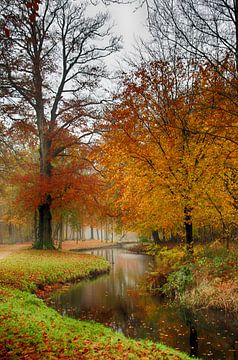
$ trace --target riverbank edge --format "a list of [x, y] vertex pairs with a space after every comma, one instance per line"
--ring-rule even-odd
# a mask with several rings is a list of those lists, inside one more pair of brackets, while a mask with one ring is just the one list
[[[1, 301], [0, 308], [0, 354], [2, 359], [24, 359], [27, 355], [29, 359], [51, 359], [106, 359], [136, 359], [140, 358], [151, 359], [190, 359], [188, 355], [182, 353], [158, 343], [153, 343], [149, 341], [142, 341], [138, 342], [128, 338], [100, 324], [90, 321], [80, 321], [61, 316], [54, 310], [48, 307], [43, 301], [37, 297], [36, 292], [31, 294], [29, 290], [16, 289], [20, 285], [17, 283], [10, 286], [1, 286], [0, 291], [0, 297]], [[50, 284], [44, 284], [44, 289], [39, 289], [39, 283], [37, 289], [45, 292], [48, 285], [52, 291], [52, 286], [58, 282], [53, 282]], [[38, 250], [31, 250], [31, 256], [33, 251], [37, 254]], [[64, 284], [61, 280], [58, 284], [60, 286]], [[4, 267], [4, 259], [0, 265]], [[100, 273], [96, 269], [95, 276]], [[86, 278], [78, 274], [80, 279]], [[75, 275], [72, 280], [75, 281]], [[30, 277], [34, 276], [33, 272]], [[108, 267], [104, 270], [108, 271]], [[93, 259], [97, 258], [92, 256]]]
[[[195, 312], [203, 309], [214, 310], [221, 310], [234, 315], [238, 314], [238, 265], [237, 248], [228, 250], [219, 242], [216, 241], [203, 247], [200, 245], [194, 246], [194, 256], [188, 260], [184, 249], [185, 260], [180, 261], [182, 248], [181, 245], [175, 245], [168, 248], [166, 244], [160, 244], [158, 248], [162, 249], [163, 254], [168, 257], [168, 261], [172, 261], [170, 270], [166, 269], [165, 271], [161, 270], [156, 275], [156, 270], [147, 277], [147, 290], [154, 295], [161, 295], [174, 302], [178, 305], [185, 306]], [[149, 244], [141, 244], [130, 249], [134, 253], [151, 255], [156, 256], [156, 245], [152, 245], [152, 252]], [[178, 279], [180, 279], [183, 274], [184, 289], [178, 286]], [[192, 274], [191, 281], [188, 279], [187, 284], [185, 284], [186, 271], [188, 271], [188, 277]], [[180, 264], [174, 266], [173, 257]], [[148, 286], [150, 281], [154, 282], [155, 286]], [[168, 255], [170, 251], [174, 253], [173, 256]], [[162, 286], [166, 291], [159, 291]], [[178, 254], [177, 259], [175, 252], [177, 248]], [[159, 261], [157, 265], [159, 269]]]
[[110, 271], [110, 266], [109, 268], [102, 271], [98, 271], [96, 270], [91, 272], [86, 276], [81, 276], [75, 277], [64, 282], [56, 282], [51, 284], [41, 285], [39, 286], [34, 294], [39, 298], [43, 300], [47, 305], [48, 303], [52, 293], [57, 290], [62, 290], [67, 287], [77, 284], [81, 281], [84, 281], [96, 279], [97, 277], [105, 275], [109, 273]]

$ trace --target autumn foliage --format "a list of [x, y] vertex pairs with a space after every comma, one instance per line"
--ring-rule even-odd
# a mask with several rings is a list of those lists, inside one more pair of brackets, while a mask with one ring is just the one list
[[[121, 93], [116, 96], [117, 103], [107, 112], [104, 124], [106, 131], [98, 150], [98, 160], [101, 164], [108, 182], [108, 191], [115, 200], [114, 205], [118, 210], [125, 225], [141, 233], [149, 234], [152, 230], [159, 230], [170, 235], [177, 232], [181, 237], [184, 225], [186, 230], [185, 237], [187, 242], [192, 242], [192, 222], [198, 228], [209, 224], [215, 227], [225, 226], [236, 221], [237, 211], [236, 199], [237, 188], [229, 173], [237, 171], [237, 136], [232, 129], [237, 126], [237, 104], [233, 100], [236, 93], [236, 79], [231, 77], [229, 81], [220, 75], [208, 64], [186, 63], [179, 60], [176, 64], [159, 61], [144, 65], [124, 79]], [[233, 64], [225, 59], [227, 72], [233, 70]], [[224, 71], [224, 63], [220, 71]]]

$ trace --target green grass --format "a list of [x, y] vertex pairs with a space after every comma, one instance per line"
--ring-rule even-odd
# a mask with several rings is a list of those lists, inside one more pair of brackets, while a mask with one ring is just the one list
[[[169, 349], [162, 345], [142, 341], [138, 342], [127, 338], [120, 334], [116, 333], [102, 325], [93, 322], [79, 321], [61, 316], [54, 310], [47, 307], [42, 300], [32, 294], [18, 290], [7, 290], [5, 295], [7, 301], [3, 301], [0, 306], [0, 317], [1, 321], [0, 336], [0, 352], [1, 358], [23, 358], [32, 354], [32, 359], [64, 358], [71, 359], [154, 359], [190, 359], [185, 355]], [[2, 288], [2, 295], [4, 291]]]
[[43, 301], [34, 294], [38, 286], [42, 287], [45, 285], [82, 278], [108, 270], [108, 263], [103, 259], [88, 255], [83, 255], [52, 251], [25, 250], [16, 253], [0, 262], [0, 359], [99, 359], [103, 360], [112, 359], [170, 359], [174, 360], [183, 359], [190, 359], [187, 355], [166, 347], [166, 346], [148, 341], [136, 341], [125, 337], [100, 324], [90, 321], [81, 321], [62, 316], [54, 310], [46, 306]]
[[102, 258], [91, 255], [52, 251], [42, 250], [22, 250], [11, 255], [0, 262], [0, 284], [6, 286], [17, 288], [23, 290], [34, 292], [45, 285], [53, 284], [59, 282], [65, 283], [65, 282], [79, 279], [109, 270], [109, 263]]

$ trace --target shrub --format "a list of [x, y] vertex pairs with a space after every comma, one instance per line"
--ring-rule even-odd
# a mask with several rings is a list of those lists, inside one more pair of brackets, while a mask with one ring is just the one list
[[138, 239], [140, 243], [146, 243], [150, 242], [150, 240], [147, 236], [143, 235], [139, 235]]
[[200, 282], [197, 287], [184, 293], [183, 300], [186, 304], [186, 306], [197, 307], [208, 307], [218, 309], [223, 309], [227, 311], [238, 311], [238, 301], [237, 297], [238, 291], [238, 286], [233, 281], [229, 281], [225, 282], [219, 278], [215, 278], [210, 281], [206, 279]]
[[147, 253], [152, 254], [156, 254], [155, 258], [156, 262], [156, 269], [149, 273], [147, 279], [147, 288], [151, 293], [167, 294], [162, 290], [166, 283], [167, 283], [169, 274], [179, 269], [180, 266], [182, 265], [185, 258], [185, 251], [181, 248], [177, 247], [170, 249], [166, 247], [160, 247], [157, 245], [153, 245], [153, 247], [150, 247]]
[[166, 284], [164, 284], [161, 290], [166, 296], [173, 297], [181, 297], [181, 295], [185, 292], [189, 285], [191, 285], [193, 281], [193, 274], [189, 266], [186, 265], [181, 267], [180, 266], [179, 270], [173, 272], [168, 275]]
[[145, 250], [148, 255], [150, 255], [154, 256], [159, 254], [161, 250], [161, 246], [157, 244], [153, 243], [149, 243], [151, 244], [146, 244], [145, 246]]

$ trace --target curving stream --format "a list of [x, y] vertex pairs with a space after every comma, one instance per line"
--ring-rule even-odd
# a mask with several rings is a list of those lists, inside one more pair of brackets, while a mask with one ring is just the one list
[[221, 311], [201, 310], [195, 314], [185, 308], [171, 306], [157, 298], [145, 293], [142, 286], [147, 271], [152, 270], [154, 265], [153, 257], [145, 255], [133, 254], [124, 249], [114, 248], [107, 248], [84, 252], [104, 257], [111, 262], [112, 266], [110, 273], [91, 280], [84, 281], [53, 293], [52, 298], [52, 307], [56, 308], [61, 314], [80, 319], [86, 319], [98, 321], [130, 337], [148, 339], [161, 342], [190, 354], [192, 350], [189, 341], [191, 324], [195, 327], [198, 335], [198, 356], [204, 359], [225, 360], [238, 360], [238, 318], [232, 314], [228, 315]]

